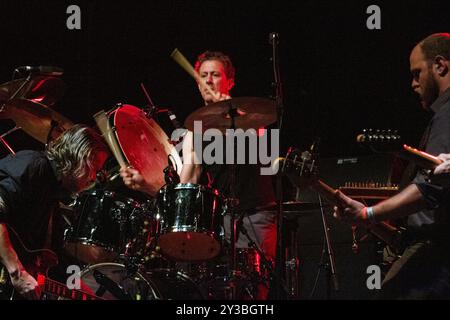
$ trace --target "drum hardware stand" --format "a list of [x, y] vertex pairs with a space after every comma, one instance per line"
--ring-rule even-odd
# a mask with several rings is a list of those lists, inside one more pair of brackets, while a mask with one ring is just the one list
[[48, 144], [51, 140], [52, 134], [55, 128], [57, 128], [59, 125], [60, 124], [56, 121], [52, 119], [51, 122], [51, 126], [49, 131], [47, 135], [47, 140], [46, 138], [47, 144], [45, 145], [49, 145]]
[[32, 75], [32, 73], [30, 72], [24, 81], [14, 93], [1, 105], [0, 109], [0, 113], [3, 112], [8, 103], [9, 102], [15, 98], [18, 94], [25, 86], [27, 84], [31, 81]]
[[322, 221], [324, 233], [326, 247], [324, 248], [325, 249], [329, 259], [329, 262], [322, 265], [319, 267], [323, 267], [327, 272], [327, 299], [329, 300], [331, 297], [331, 287], [335, 291], [339, 291], [339, 285], [337, 275], [335, 257], [333, 249], [331, 243], [331, 239], [330, 237], [328, 224], [325, 215], [323, 203], [320, 194], [318, 194], [319, 203], [321, 212]]
[[155, 104], [154, 104], [143, 83], [140, 83], [140, 86], [148, 102], [148, 104], [142, 108], [147, 118], [153, 118], [154, 115], [158, 113], [158, 109]]
[[[288, 288], [284, 290], [288, 293], [288, 298], [294, 300], [300, 299], [300, 288], [299, 281], [300, 277], [299, 270], [300, 259], [299, 259], [297, 234], [298, 232], [298, 224], [297, 219], [289, 219], [288, 223], [286, 223], [287, 229], [285, 232], [287, 234], [288, 238], [286, 247], [284, 251], [285, 265], [284, 263], [285, 271], [285, 286]], [[284, 220], [288, 218], [283, 217]]]
[[[279, 173], [276, 178], [277, 217], [277, 237], [275, 271], [276, 275], [275, 290], [275, 299], [282, 300], [288, 293], [286, 292], [285, 285], [283, 278], [283, 270], [284, 258], [282, 253], [283, 249], [282, 233], [283, 229], [283, 198], [282, 177]], [[283, 120], [284, 110], [281, 79], [278, 55], [279, 34], [275, 32], [269, 33], [269, 43], [272, 47], [272, 55], [271, 59], [273, 67], [274, 81], [272, 82], [272, 86], [274, 93], [273, 95], [276, 101], [277, 119], [277, 127], [280, 132], [280, 137], [282, 136]]]
[[[231, 254], [230, 259], [231, 264], [230, 268], [232, 271], [232, 279], [237, 275], [236, 245], [238, 239], [237, 228], [237, 224], [240, 219], [236, 219], [237, 210], [236, 209], [239, 205], [239, 200], [236, 196], [236, 192], [235, 188], [236, 184], [236, 165], [233, 158], [233, 164], [231, 164], [231, 168], [230, 173], [231, 177], [230, 182], [230, 198], [227, 199], [228, 201], [227, 205], [231, 208], [230, 213], [230, 252]], [[230, 129], [236, 129], [235, 118], [238, 114], [238, 109], [230, 104], [228, 114], [231, 120], [231, 124]], [[231, 300], [234, 300], [236, 297], [236, 286], [233, 284], [231, 287]], [[245, 212], [241, 212], [242, 219]]]
[[[9, 102], [15, 98], [18, 94], [25, 86], [27, 84], [31, 81], [32, 75], [31, 71], [26, 78], [16, 91], [1, 105], [0, 109], [0, 113], [3, 112], [8, 103]], [[7, 149], [13, 156], [15, 156], [15, 152], [14, 151], [8, 144], [4, 139], [4, 137], [13, 132], [19, 129], [21, 129], [21, 127], [14, 127], [14, 128], [8, 131], [2, 135], [0, 137], [0, 141]], [[15, 73], [17, 69], [13, 72]], [[13, 78], [14, 80], [14, 75]]]
[[253, 248], [259, 255], [261, 259], [262, 263], [261, 263], [264, 268], [268, 271], [271, 276], [269, 277], [273, 278], [274, 274], [273, 273], [274, 271], [272, 262], [268, 259], [264, 253], [256, 243], [250, 236], [248, 233], [247, 229], [243, 226], [243, 219], [244, 215], [243, 213], [239, 219], [238, 218], [237, 225], [237, 233], [241, 233], [247, 238], [248, 242], [248, 246], [249, 248]]
[[7, 150], [14, 156], [16, 155], [15, 151], [13, 150], [4, 138], [13, 132], [17, 130], [21, 129], [21, 127], [17, 127], [17, 126], [9, 130], [5, 133], [1, 135], [0, 136], [0, 143], [2, 143]]

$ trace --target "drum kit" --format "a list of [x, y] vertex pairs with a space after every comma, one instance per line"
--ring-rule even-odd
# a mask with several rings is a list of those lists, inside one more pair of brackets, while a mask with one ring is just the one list
[[[223, 217], [230, 212], [228, 199], [219, 191], [205, 185], [181, 183], [169, 177], [181, 172], [181, 160], [173, 144], [149, 112], [131, 105], [119, 104], [100, 114], [107, 120], [116, 149], [113, 154], [119, 153], [125, 162], [140, 171], [151, 187], [146, 197], [123, 192], [124, 186], [117, 187], [113, 182], [121, 181], [118, 177], [117, 165], [105, 174], [105, 178], [90, 189], [80, 194], [69, 207], [71, 214], [70, 224], [64, 234], [64, 251], [82, 266], [81, 279], [96, 295], [106, 299], [148, 300], [161, 299], [255, 299], [259, 286], [267, 286], [270, 279], [269, 268], [262, 263], [261, 251], [253, 248], [243, 249], [234, 248], [224, 236]], [[0, 96], [3, 102], [0, 113], [0, 119], [12, 119], [18, 127], [45, 145], [74, 124], [49, 107], [60, 97], [63, 88], [62, 80], [48, 75], [11, 81], [0, 86]], [[275, 105], [270, 99], [244, 97], [229, 100], [198, 109], [187, 118], [185, 127], [192, 128], [194, 120], [206, 120], [206, 126], [222, 129], [232, 127], [245, 129], [261, 127], [273, 123], [276, 119]], [[232, 116], [227, 110], [234, 106]], [[8, 145], [1, 136], [2, 144]]]

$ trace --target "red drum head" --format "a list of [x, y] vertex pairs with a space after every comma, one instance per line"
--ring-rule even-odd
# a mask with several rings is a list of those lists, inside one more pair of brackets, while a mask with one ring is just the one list
[[173, 145], [169, 144], [169, 139], [165, 133], [155, 121], [146, 117], [145, 113], [139, 108], [129, 105], [123, 105], [114, 111], [114, 124], [116, 131], [116, 136], [119, 144], [129, 164], [141, 173], [150, 187], [150, 193], [153, 197], [165, 183], [163, 169], [168, 166], [168, 155], [171, 154], [175, 160], [178, 173], [181, 169], [181, 160]]

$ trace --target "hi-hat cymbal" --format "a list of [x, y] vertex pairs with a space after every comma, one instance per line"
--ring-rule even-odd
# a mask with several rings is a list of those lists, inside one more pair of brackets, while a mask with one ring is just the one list
[[276, 121], [276, 108], [275, 101], [269, 99], [257, 97], [241, 97], [220, 101], [200, 108], [189, 115], [185, 122], [185, 127], [193, 132], [194, 126], [194, 121], [202, 121], [202, 125], [203, 131], [212, 128], [218, 129], [222, 132], [233, 127], [230, 111], [234, 109], [234, 119], [235, 121], [234, 128], [246, 130], [252, 128], [256, 130], [269, 125]]
[[37, 140], [45, 144], [57, 137], [66, 130], [73, 126], [72, 122], [60, 114], [46, 106], [40, 103], [25, 99], [13, 99], [7, 103], [2, 114], [2, 117], [12, 119], [18, 127]]
[[19, 89], [22, 84], [24, 84], [23, 89], [22, 87], [14, 98], [19, 98], [26, 99], [41, 103], [48, 106], [51, 106], [65, 94], [65, 84], [60, 78], [48, 76], [35, 76], [28, 81], [25, 85], [26, 79], [24, 78], [13, 80], [0, 85], [0, 103], [3, 103], [10, 99], [15, 92]]

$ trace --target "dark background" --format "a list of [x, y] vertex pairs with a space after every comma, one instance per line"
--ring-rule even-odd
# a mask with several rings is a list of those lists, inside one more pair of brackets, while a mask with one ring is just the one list
[[[141, 107], [147, 103], [138, 84], [144, 83], [157, 106], [171, 108], [181, 120], [203, 104], [194, 82], [169, 56], [176, 47], [193, 63], [198, 54], [208, 49], [223, 51], [232, 57], [237, 71], [236, 85], [232, 96], [270, 96], [273, 77], [268, 33], [276, 31], [280, 36], [280, 63], [284, 96], [285, 124], [282, 140], [282, 151], [291, 144], [306, 149], [317, 136], [321, 138], [320, 153], [323, 158], [371, 156], [371, 152], [355, 143], [355, 137], [364, 128], [397, 129], [406, 143], [416, 147], [430, 115], [422, 109], [410, 86], [409, 53], [416, 43], [431, 33], [450, 31], [450, 3], [446, 1], [209, 1], [59, 1], [18, 1], [6, 0], [0, 2], [0, 83], [8, 82], [15, 67], [25, 65], [53, 65], [63, 68], [67, 92], [54, 108], [73, 121], [95, 125], [92, 116], [99, 110], [112, 108], [117, 101]], [[373, 241], [361, 246], [366, 249], [358, 256], [351, 253], [351, 235], [349, 228], [332, 221], [332, 228], [342, 291], [336, 298], [368, 298], [373, 294], [365, 289], [365, 267], [377, 261]], [[323, 245], [323, 234], [320, 216], [316, 210], [312, 215], [302, 214], [298, 220], [301, 258], [301, 297], [326, 297], [326, 272], [322, 271], [317, 287], [313, 289]], [[22, 132], [16, 132], [6, 138], [15, 150], [44, 147]], [[81, 7], [82, 30], [67, 30], [66, 25], [66, 9], [72, 3]], [[367, 30], [366, 25], [366, 7], [374, 3], [381, 7], [381, 30]], [[5, 131], [13, 125], [6, 120], [0, 120], [0, 129]], [[364, 172], [363, 167], [347, 168], [350, 173]], [[331, 167], [327, 180], [332, 181], [334, 171]], [[334, 177], [336, 181], [347, 177]]]
[[[275, 31], [280, 35], [280, 58], [285, 110], [285, 130], [283, 136], [283, 146], [294, 145], [307, 148], [315, 137], [321, 137], [321, 156], [342, 156], [368, 154], [367, 150], [362, 149], [354, 142], [356, 134], [364, 128], [398, 129], [405, 142], [416, 145], [429, 117], [421, 108], [410, 87], [409, 53], [415, 43], [431, 33], [448, 31], [450, 7], [448, 1], [263, 1], [55, 1], [8, 1], [0, 3], [1, 48], [0, 82], [8, 82], [15, 67], [23, 65], [55, 65], [63, 68], [67, 91], [55, 108], [73, 121], [94, 125], [92, 115], [102, 109], [110, 109], [117, 101], [143, 107], [147, 103], [138, 85], [143, 81], [157, 106], [172, 108], [181, 120], [203, 103], [192, 79], [168, 56], [176, 47], [193, 63], [197, 54], [207, 49], [222, 50], [231, 56], [237, 69], [236, 86], [232, 92], [233, 96], [267, 96], [271, 94], [272, 66], [270, 61], [271, 47], [268, 42], [269, 33]], [[67, 30], [66, 25], [66, 7], [75, 3], [81, 7], [82, 30]], [[366, 29], [367, 8], [371, 3], [381, 6], [381, 30]], [[20, 133], [15, 133], [7, 140], [17, 149], [42, 146]]]

